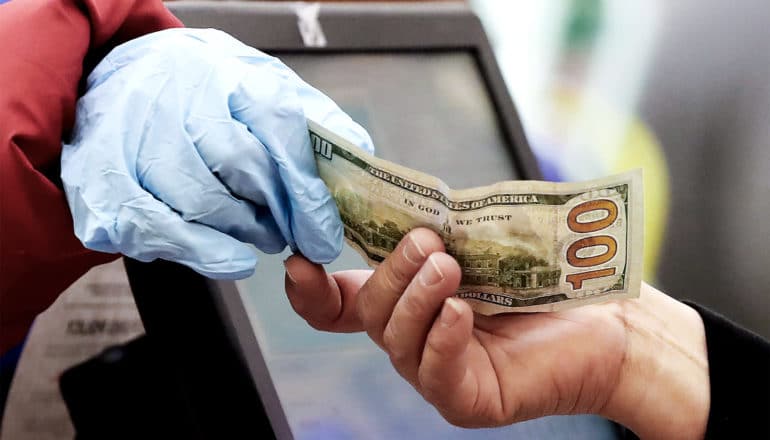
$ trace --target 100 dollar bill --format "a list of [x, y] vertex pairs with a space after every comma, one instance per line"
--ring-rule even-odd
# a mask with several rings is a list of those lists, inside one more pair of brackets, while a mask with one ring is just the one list
[[473, 189], [453, 190], [437, 178], [372, 156], [341, 137], [310, 120], [309, 127], [319, 173], [336, 201], [344, 226], [346, 239], [373, 267], [384, 260], [408, 231], [420, 226], [432, 229], [442, 237], [448, 253], [456, 259], [462, 270], [462, 280], [457, 296], [468, 301], [475, 311], [486, 315], [520, 311], [551, 311], [611, 299], [638, 296], [640, 289], [643, 233], [641, 172], [637, 171], [593, 181], [577, 183], [559, 183], [535, 181], [508, 181]]

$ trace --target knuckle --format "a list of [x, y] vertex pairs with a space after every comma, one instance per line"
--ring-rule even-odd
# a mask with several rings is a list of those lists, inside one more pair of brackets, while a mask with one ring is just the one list
[[446, 380], [442, 380], [439, 376], [441, 372], [431, 369], [427, 369], [421, 364], [417, 372], [417, 378], [420, 388], [422, 394], [425, 399], [435, 405], [451, 403], [452, 387]]
[[387, 353], [388, 351], [385, 347], [382, 341], [381, 335], [375, 330], [368, 328], [366, 332], [370, 339], [381, 349]]
[[399, 349], [398, 344], [398, 337], [392, 326], [387, 326], [384, 330], [382, 338], [382, 342], [383, 346], [390, 356], [392, 360], [399, 360], [403, 359], [404, 355]]
[[445, 338], [438, 337], [434, 334], [430, 334], [426, 341], [426, 346], [427, 350], [435, 354], [440, 358], [448, 355], [451, 349], [451, 345], [450, 341]]
[[401, 349], [397, 349], [393, 350], [388, 350], [390, 361], [399, 372], [401, 375], [401, 370], [404, 366], [408, 364], [409, 358], [408, 353]]
[[212, 171], [216, 173], [223, 173], [225, 174], [235, 172], [241, 169], [243, 162], [243, 158], [248, 156], [243, 154], [239, 154], [238, 150], [238, 146], [230, 146], [226, 152], [225, 149], [212, 149], [211, 153], [209, 153], [212, 164]]
[[424, 398], [430, 402], [434, 402], [438, 400], [442, 389], [437, 383], [435, 379], [434, 372], [421, 366], [418, 370], [417, 378]]
[[372, 320], [371, 318], [370, 295], [367, 294], [367, 284], [364, 285], [359, 293], [355, 306], [357, 315], [361, 321], [364, 327], [368, 329]]
[[330, 327], [330, 322], [312, 317], [307, 317], [306, 320], [309, 326], [318, 331], [327, 331]]
[[476, 427], [470, 423], [468, 418], [455, 411], [444, 409], [438, 409], [439, 412], [444, 419], [449, 423], [454, 426], [462, 428], [471, 428]]
[[420, 392], [424, 399], [435, 407], [441, 416], [451, 425], [463, 428], [468, 428], [479, 427], [471, 422], [471, 418], [464, 414], [462, 410], [455, 410], [456, 406], [453, 397], [451, 387], [433, 380], [433, 377], [428, 375], [422, 368], [418, 373], [418, 378], [420, 385]]
[[398, 369], [410, 363], [411, 352], [403, 347], [399, 340], [398, 334], [392, 330], [392, 327], [388, 326], [384, 331], [382, 340], [383, 346], [389, 356], [391, 363]]
[[404, 295], [401, 300], [403, 313], [409, 318], [415, 319], [424, 320], [426, 316], [433, 316], [433, 311], [427, 295], [417, 295], [413, 291]]
[[463, 410], [451, 408], [452, 409], [439, 409], [439, 412], [446, 421], [454, 426], [467, 429], [490, 428], [508, 425], [512, 422], [496, 416], [488, 417], [477, 413], [465, 414]]
[[455, 402], [451, 400], [451, 396], [447, 396], [447, 392], [440, 393], [435, 390], [423, 390], [422, 393], [423, 398], [434, 406], [438, 412], [449, 424], [462, 428], [474, 428], [479, 426], [472, 423], [471, 424], [472, 416], [464, 415], [462, 410], [459, 411], [455, 409]]
[[501, 411], [496, 411], [490, 416], [487, 421], [487, 425], [492, 427], [503, 426], [511, 424], [512, 422], [511, 418], [507, 415]]
[[213, 225], [211, 220], [216, 219], [217, 215], [227, 211], [232, 211], [243, 207], [229, 193], [213, 188], [208, 188], [196, 193], [196, 197], [183, 197], [178, 199], [178, 203], [173, 208], [179, 212], [183, 220], [190, 222], [195, 221], [212, 226], [221, 226], [219, 225]]
[[410, 275], [395, 265], [390, 264], [384, 269], [386, 269], [383, 273], [383, 279], [384, 287], [391, 292], [401, 293], [407, 286], [411, 279]]
[[287, 295], [291, 306], [294, 311], [301, 317], [306, 320], [308, 320], [308, 314], [306, 308], [302, 302], [297, 299], [297, 295], [287, 289]]
[[[204, 159], [213, 173], [218, 174], [224, 177], [231, 175], [245, 179], [249, 179], [249, 169], [254, 167], [254, 161], [261, 159], [259, 156], [267, 156], [262, 151], [258, 143], [247, 136], [242, 136], [238, 141], [226, 146], [222, 148], [215, 148], [205, 147]], [[247, 139], [252, 142], [246, 142]]]
[[262, 91], [265, 99], [274, 105], [273, 112], [278, 115], [281, 115], [288, 120], [299, 125], [300, 122], [304, 122], [304, 113], [302, 105], [297, 92], [296, 86], [292, 80], [284, 75], [279, 71], [262, 70], [262, 72], [268, 74], [272, 79], [271, 83], [265, 86]]

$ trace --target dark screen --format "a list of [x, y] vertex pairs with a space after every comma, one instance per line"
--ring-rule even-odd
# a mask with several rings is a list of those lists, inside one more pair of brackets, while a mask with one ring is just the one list
[[512, 164], [512, 154], [499, 125], [495, 109], [475, 59], [469, 52], [444, 52], [325, 54], [275, 54], [309, 83], [330, 96], [355, 120], [366, 128], [374, 140], [378, 156], [438, 177], [455, 189], [485, 185], [518, 177]]

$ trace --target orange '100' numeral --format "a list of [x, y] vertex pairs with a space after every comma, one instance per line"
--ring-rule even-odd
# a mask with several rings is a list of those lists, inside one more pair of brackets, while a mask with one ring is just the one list
[[571, 274], [566, 277], [566, 281], [572, 284], [573, 290], [577, 290], [582, 288], [582, 283], [586, 280], [610, 276], [615, 274], [616, 268], [612, 266], [612, 268], [603, 269], [586, 272]]
[[[579, 233], [592, 233], [605, 229], [614, 223], [618, 215], [618, 208], [614, 201], [604, 199], [600, 200], [593, 200], [582, 203], [572, 208], [567, 217], [567, 225], [570, 230]], [[617, 253], [617, 243], [615, 239], [607, 235], [583, 238], [576, 241], [569, 246], [566, 252], [567, 262], [574, 267], [591, 267], [603, 264], [614, 258]], [[567, 275], [566, 282], [572, 284], [573, 290], [582, 289], [583, 281], [615, 275], [617, 268], [608, 268]], [[578, 217], [584, 214], [598, 210], [606, 211], [607, 215], [601, 219], [584, 222], [579, 221]], [[577, 256], [578, 251], [596, 246], [603, 246], [607, 248], [603, 253], [586, 257]]]
[[[618, 213], [618, 209], [616, 204], [609, 200], [604, 199], [600, 200], [593, 200], [577, 205], [569, 212], [567, 220], [568, 226], [572, 231], [580, 233], [587, 233], [599, 231], [611, 225], [616, 220]], [[607, 216], [601, 219], [584, 223], [578, 221], [578, 217], [583, 214], [597, 210], [603, 210], [607, 212]]]
[[[578, 240], [571, 244], [567, 250], [567, 260], [569, 264], [575, 267], [591, 267], [603, 264], [612, 259], [617, 254], [617, 243], [614, 238], [604, 235], [603, 236], [589, 237]], [[581, 257], [577, 256], [577, 251], [588, 248], [596, 246], [606, 246], [605, 252], [601, 254], [589, 257]]]

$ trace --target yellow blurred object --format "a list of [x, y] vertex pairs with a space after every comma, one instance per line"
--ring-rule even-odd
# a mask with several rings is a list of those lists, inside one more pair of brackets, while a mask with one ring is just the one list
[[644, 170], [645, 236], [644, 269], [643, 279], [654, 283], [661, 246], [664, 238], [669, 208], [669, 197], [670, 193], [668, 168], [661, 148], [656, 137], [642, 121], [636, 118], [629, 123], [624, 141], [620, 145], [621, 152], [617, 157], [612, 172], [619, 172], [640, 167]]
[[670, 190], [669, 183], [669, 172], [662, 148], [655, 136], [643, 121], [633, 115], [628, 115], [613, 109], [603, 101], [573, 88], [563, 86], [554, 88], [550, 94], [551, 106], [548, 130], [552, 145], [558, 145], [559, 152], [545, 153], [552, 157], [557, 157], [560, 174], [568, 180], [580, 180], [602, 176], [642, 167], [644, 175], [645, 239], [643, 278], [648, 281], [654, 282], [668, 214]]

